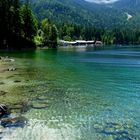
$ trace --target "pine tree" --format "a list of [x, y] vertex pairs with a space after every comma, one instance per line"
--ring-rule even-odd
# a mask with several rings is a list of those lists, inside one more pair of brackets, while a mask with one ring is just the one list
[[22, 31], [23, 37], [27, 39], [28, 40], [32, 40], [36, 34], [37, 30], [37, 21], [32, 11], [30, 5], [29, 7], [29, 3], [28, 0], [27, 0], [25, 4], [22, 6], [20, 12], [21, 10], [22, 24]]
[[50, 48], [56, 48], [57, 47], [57, 43], [58, 33], [56, 26], [49, 21], [48, 19], [44, 19], [42, 22], [42, 26], [43, 36], [43, 43], [44, 45], [49, 47]]
[[19, 0], [14, 0], [13, 3], [14, 10], [13, 17], [13, 27], [12, 32], [18, 36], [21, 36], [21, 20], [20, 11], [20, 7]]
[[19, 6], [20, 8], [19, 0], [0, 0], [0, 30], [1, 30], [0, 34], [1, 46], [3, 45], [4, 47], [11, 39], [12, 41], [12, 37], [16, 36], [20, 36], [21, 30], [20, 31], [21, 25], [20, 27], [21, 23], [21, 20], [19, 12]]
[[58, 33], [57, 29], [55, 25], [53, 25], [49, 28], [51, 28], [50, 31], [51, 29], [50, 34], [51, 46], [52, 48], [56, 48], [57, 47], [57, 43]]

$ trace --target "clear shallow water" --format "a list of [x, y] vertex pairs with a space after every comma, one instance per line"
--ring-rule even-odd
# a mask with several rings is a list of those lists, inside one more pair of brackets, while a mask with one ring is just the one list
[[[25, 102], [32, 105], [27, 112], [22, 113], [22, 115], [29, 119], [28, 125], [23, 128], [2, 129], [3, 133], [1, 134], [2, 140], [139, 140], [140, 138], [140, 82], [140, 48], [114, 48], [99, 50], [87, 49], [81, 48], [83, 49], [61, 49], [56, 51], [52, 50], [37, 50], [36, 52], [0, 54], [1, 55], [14, 57], [16, 61], [12, 64], [17, 68], [17, 71], [10, 73], [12, 76], [7, 77], [7, 73], [0, 79], [6, 82], [8, 81], [8, 84], [0, 85], [0, 88], [9, 92], [4, 97], [0, 97], [0, 102], [9, 103]], [[35, 106], [41, 106], [47, 103], [47, 107], [43, 109], [36, 109]], [[13, 80], [21, 80], [21, 83], [14, 83]]]

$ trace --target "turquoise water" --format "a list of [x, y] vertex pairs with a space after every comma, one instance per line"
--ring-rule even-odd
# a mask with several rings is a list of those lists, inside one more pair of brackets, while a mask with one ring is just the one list
[[[18, 69], [11, 77], [7, 78], [10, 84], [0, 85], [0, 89], [4, 89], [8, 92], [5, 98], [0, 97], [0, 101], [5, 103], [20, 102], [25, 102], [30, 106], [27, 112], [17, 114], [24, 116], [29, 119], [28, 125], [23, 128], [9, 128], [5, 129], [1, 128], [3, 132], [1, 135], [1, 140], [139, 140], [140, 138], [140, 47], [112, 47], [105, 49], [72, 49], [44, 50], [38, 50], [34, 52], [18, 53], [1, 53], [0, 55], [14, 57], [16, 61], [12, 64]], [[13, 83], [12, 80], [21, 80], [21, 83]]]

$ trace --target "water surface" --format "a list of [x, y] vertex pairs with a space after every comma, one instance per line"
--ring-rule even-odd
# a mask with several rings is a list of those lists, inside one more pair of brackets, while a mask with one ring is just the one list
[[[31, 107], [25, 112], [18, 114], [24, 116], [29, 119], [28, 125], [23, 128], [9, 128], [5, 129], [1, 128], [3, 132], [1, 135], [1, 140], [139, 140], [140, 138], [140, 94], [140, 47], [114, 47], [110, 48], [97, 50], [95, 49], [58, 49], [57, 51], [51, 50], [38, 50], [34, 52], [18, 53], [1, 53], [0, 55], [14, 57], [16, 61], [11, 64], [18, 69], [14, 72], [7, 72], [3, 74], [0, 73], [1, 81], [5, 81], [5, 85], [0, 85], [0, 89], [7, 91], [7, 93], [4, 97], [0, 97], [1, 102], [12, 104], [13, 103], [24, 102]], [[36, 108], [44, 105], [48, 105], [44, 108], [40, 109]], [[21, 82], [15, 84], [14, 80], [20, 80]], [[18, 115], [15, 110], [14, 114]]]

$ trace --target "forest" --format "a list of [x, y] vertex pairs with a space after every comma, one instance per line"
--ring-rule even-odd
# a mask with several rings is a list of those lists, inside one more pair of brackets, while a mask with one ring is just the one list
[[[45, 19], [41, 22], [38, 21], [35, 16], [30, 5], [28, 0], [26, 0], [22, 2], [18, 0], [0, 0], [0, 45], [0, 49], [5, 49], [9, 50], [18, 49], [35, 49], [38, 44], [38, 43], [44, 46], [46, 45], [50, 47], [56, 47], [57, 45], [57, 31], [56, 26], [49, 21], [50, 20]], [[41, 39], [39, 38], [41, 35]]]
[[32, 40], [34, 35], [36, 34], [37, 26], [37, 24], [33, 14], [28, 4], [28, 2], [21, 6], [19, 0], [1, 0], [0, 3], [0, 31], [1, 29], [0, 36], [0, 48], [9, 49], [19, 48], [24, 46], [29, 46], [34, 48], [35, 46]]
[[99, 40], [103, 42], [103, 43], [107, 45], [112, 44], [125, 44], [123, 45], [132, 44], [140, 44], [140, 28], [139, 28], [132, 30], [128, 28], [123, 27], [121, 28], [117, 27], [112, 29], [96, 28], [92, 26], [83, 26], [72, 24], [65, 24], [62, 26], [58, 26], [59, 34], [60, 38], [62, 38], [69, 41], [80, 39], [89, 40]]
[[[98, 40], [102, 41], [105, 45], [112, 44], [140, 44], [140, 36], [139, 17], [134, 19], [130, 19], [130, 22], [122, 21], [124, 15], [117, 17], [118, 12], [113, 11], [116, 15], [116, 19], [114, 19], [111, 26], [111, 20], [109, 24], [109, 19], [112, 15], [106, 19], [106, 23], [102, 17], [99, 18], [102, 20], [96, 20], [96, 15], [94, 21], [90, 13], [85, 12], [79, 15], [75, 14], [79, 12], [72, 10], [75, 8], [66, 7], [66, 6], [56, 2], [49, 3], [49, 7], [45, 8], [46, 4], [41, 3], [41, 6], [39, 2], [35, 4], [31, 1], [27, 0], [23, 1], [15, 0], [0, 0], [0, 47], [2, 49], [24, 49], [36, 48], [36, 46], [42, 46], [40, 47], [46, 46], [50, 48], [56, 48], [58, 44], [59, 39], [68, 41], [79, 40]], [[39, 5], [45, 10], [42, 11], [39, 10]], [[110, 12], [107, 9], [106, 12]], [[106, 24], [107, 21], [108, 27]], [[88, 17], [88, 19], [85, 18]], [[80, 11], [80, 6], [79, 9]]]
[[[111, 5], [101, 5], [93, 3], [89, 3], [83, 0], [51, 0], [53, 1], [47, 0], [30, 0], [34, 12], [36, 16], [40, 21], [46, 17], [50, 19], [52, 22], [56, 24], [58, 31], [59, 38], [65, 40], [74, 40], [78, 39], [89, 40], [99, 40], [103, 42], [105, 44], [139, 44], [140, 42], [140, 17], [139, 10], [140, 2], [138, 1], [134, 1], [132, 2], [131, 0], [119, 1]], [[128, 19], [128, 13], [133, 16], [131, 17], [133, 18]]]

